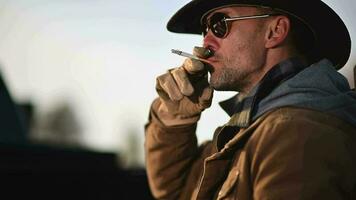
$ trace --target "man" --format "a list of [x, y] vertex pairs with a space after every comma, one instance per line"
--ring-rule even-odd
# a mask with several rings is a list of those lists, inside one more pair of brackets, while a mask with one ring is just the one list
[[[158, 199], [238, 199], [242, 200], [255, 199], [356, 199], [356, 94], [350, 90], [347, 80], [337, 72], [348, 60], [350, 52], [350, 36], [344, 24], [337, 14], [323, 2], [316, 0], [303, 1], [297, 0], [284, 1], [280, 0], [193, 0], [177, 12], [168, 23], [168, 30], [180, 33], [204, 34], [204, 48], [194, 48], [194, 54], [202, 59], [187, 59], [182, 66], [171, 70], [157, 78], [157, 91], [159, 96], [152, 104], [149, 122], [146, 126], [146, 151], [147, 171], [152, 194]], [[237, 91], [238, 95], [220, 104], [232, 118], [224, 125], [216, 129], [212, 140], [198, 146], [195, 131], [201, 112], [210, 106], [213, 93], [213, 89], [223, 91]]]

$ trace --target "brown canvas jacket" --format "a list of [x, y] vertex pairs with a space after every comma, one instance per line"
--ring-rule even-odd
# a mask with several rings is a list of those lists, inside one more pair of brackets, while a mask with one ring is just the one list
[[145, 144], [147, 173], [150, 187], [155, 199], [202, 200], [218, 199], [261, 200], [279, 200], [356, 199], [356, 128], [352, 125], [330, 115], [317, 111], [292, 107], [285, 107], [272, 110], [260, 117], [248, 127], [239, 130], [227, 125], [216, 130], [213, 140], [198, 146], [195, 132], [196, 124], [184, 127], [167, 128], [151, 113], [150, 121], [146, 126]]

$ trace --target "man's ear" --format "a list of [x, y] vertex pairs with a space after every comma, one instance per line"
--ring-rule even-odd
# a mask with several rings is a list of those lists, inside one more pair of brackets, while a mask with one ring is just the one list
[[283, 16], [278, 16], [271, 20], [267, 28], [266, 37], [265, 36], [266, 41], [265, 46], [267, 48], [274, 48], [282, 44], [286, 39], [289, 33], [290, 29], [290, 21], [287, 17]]

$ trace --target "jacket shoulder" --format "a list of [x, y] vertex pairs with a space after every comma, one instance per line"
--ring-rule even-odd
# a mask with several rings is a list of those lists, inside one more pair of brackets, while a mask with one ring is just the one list
[[265, 114], [255, 121], [262, 124], [272, 122], [279, 123], [277, 122], [283, 123], [308, 123], [306, 124], [312, 123], [315, 125], [322, 125], [326, 127], [333, 127], [339, 129], [342, 131], [347, 131], [356, 130], [356, 125], [353, 125], [341, 119], [334, 115], [319, 111], [306, 108], [290, 107], [281, 107], [283, 108], [278, 108], [271, 111]]
[[[318, 197], [314, 199], [338, 199], [345, 194], [350, 195], [355, 183], [355, 178], [356, 174], [353, 169], [356, 167], [355, 159], [356, 145], [356, 131], [355, 127], [333, 116], [318, 111], [289, 107], [274, 110], [266, 114], [259, 119], [249, 128], [245, 131], [253, 131], [252, 136], [246, 144], [244, 150], [250, 161], [250, 174], [255, 193], [254, 197], [258, 199], [268, 195], [272, 199], [292, 199], [296, 197], [305, 198]], [[335, 190], [335, 187], [340, 188], [340, 190]]]

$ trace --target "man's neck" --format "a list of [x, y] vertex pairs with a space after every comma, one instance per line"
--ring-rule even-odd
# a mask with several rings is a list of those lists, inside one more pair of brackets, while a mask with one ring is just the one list
[[255, 84], [250, 84], [249, 87], [244, 88], [243, 90], [239, 91], [239, 93], [241, 96], [245, 96], [249, 94], [253, 88], [254, 88], [260, 83], [263, 78], [272, 68], [280, 63], [289, 59], [293, 57], [297, 57], [305, 66], [307, 63], [305, 58], [299, 55], [284, 54], [282, 57], [282, 55], [273, 59], [268, 59], [268, 62], [267, 60], [264, 68], [263, 66], [263, 68], [259, 74], [258, 76], [256, 73], [256, 77], [258, 77], [252, 82]]

